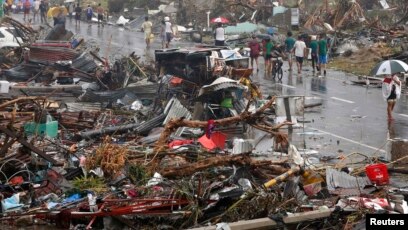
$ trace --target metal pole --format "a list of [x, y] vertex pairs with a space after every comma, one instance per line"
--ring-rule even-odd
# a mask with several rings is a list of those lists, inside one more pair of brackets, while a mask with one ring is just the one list
[[210, 28], [210, 18], [209, 14], [210, 16], [210, 11], [206, 12], [207, 14], [207, 29]]

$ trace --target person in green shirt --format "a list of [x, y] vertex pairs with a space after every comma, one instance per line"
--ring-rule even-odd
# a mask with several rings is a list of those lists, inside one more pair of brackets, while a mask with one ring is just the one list
[[320, 39], [318, 43], [318, 47], [319, 63], [319, 72], [321, 75], [322, 68], [325, 76], [326, 74], [327, 54], [327, 43], [326, 36], [323, 32], [323, 34], [321, 34]]
[[318, 56], [317, 52], [318, 46], [317, 37], [314, 35], [311, 36], [311, 41], [309, 47], [311, 50], [311, 54], [312, 64], [313, 72], [315, 72], [315, 66], [318, 71], [319, 71], [318, 62]]
[[268, 38], [270, 37], [266, 38], [265, 53], [265, 71], [266, 73], [270, 73], [272, 68], [271, 63], [272, 54], [273, 44], [270, 38]]
[[286, 56], [288, 60], [289, 67], [289, 71], [293, 70], [292, 69], [293, 58], [292, 53], [293, 48], [296, 41], [292, 36], [292, 32], [290, 31], [287, 32], [287, 37], [285, 41], [285, 48]]

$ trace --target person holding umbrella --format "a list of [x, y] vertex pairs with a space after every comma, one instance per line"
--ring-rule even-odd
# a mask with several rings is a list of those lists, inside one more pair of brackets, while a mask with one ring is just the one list
[[387, 101], [387, 112], [388, 118], [389, 120], [393, 120], [392, 113], [397, 99], [399, 99], [401, 94], [401, 82], [396, 74], [392, 75], [387, 75], [384, 79], [382, 83], [382, 90], [384, 99]]
[[397, 74], [401, 73], [408, 72], [408, 64], [400, 60], [386, 60], [379, 63], [371, 70], [370, 75], [373, 76], [383, 75], [385, 77], [382, 82], [382, 91], [384, 99], [387, 101], [387, 114], [389, 120], [393, 120], [392, 113], [397, 99], [399, 99], [401, 92], [401, 82], [398, 77]]

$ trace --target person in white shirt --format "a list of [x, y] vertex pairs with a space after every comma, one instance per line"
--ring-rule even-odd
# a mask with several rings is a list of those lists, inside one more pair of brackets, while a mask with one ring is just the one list
[[170, 24], [170, 19], [169, 17], [165, 17], [164, 19], [165, 23], [165, 27], [166, 41], [166, 48], [169, 48], [170, 42], [172, 40], [173, 34], [173, 30], [171, 22]]
[[33, 20], [35, 23], [36, 19], [36, 16], [39, 15], [40, 3], [41, 3], [40, 0], [35, 0], [33, 4], [34, 11], [33, 14]]
[[294, 54], [295, 54], [297, 65], [298, 73], [301, 73], [302, 70], [303, 60], [306, 53], [306, 49], [307, 49], [306, 45], [301, 36], [299, 36], [297, 41], [295, 43], [293, 49]]
[[388, 119], [389, 121], [393, 120], [392, 113], [397, 100], [398, 99], [400, 98], [401, 92], [401, 82], [396, 74], [388, 76], [387, 76], [383, 79], [382, 86], [382, 90], [384, 99], [387, 101], [387, 111]]
[[225, 39], [225, 31], [223, 27], [222, 28], [222, 23], [218, 23], [217, 27], [214, 34], [215, 42], [215, 46], [224, 46], [225, 44], [224, 45]]

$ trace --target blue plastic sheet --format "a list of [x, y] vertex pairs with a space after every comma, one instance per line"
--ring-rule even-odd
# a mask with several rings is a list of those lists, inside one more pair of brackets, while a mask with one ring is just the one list
[[80, 194], [76, 194], [72, 195], [70, 197], [66, 198], [61, 202], [63, 203], [68, 203], [73, 202], [77, 200], [81, 199], [81, 198]]
[[23, 204], [19, 204], [20, 200], [20, 194], [17, 193], [12, 196], [1, 201], [2, 203], [2, 207], [4, 211], [6, 211], [10, 209], [20, 208], [24, 205]]

